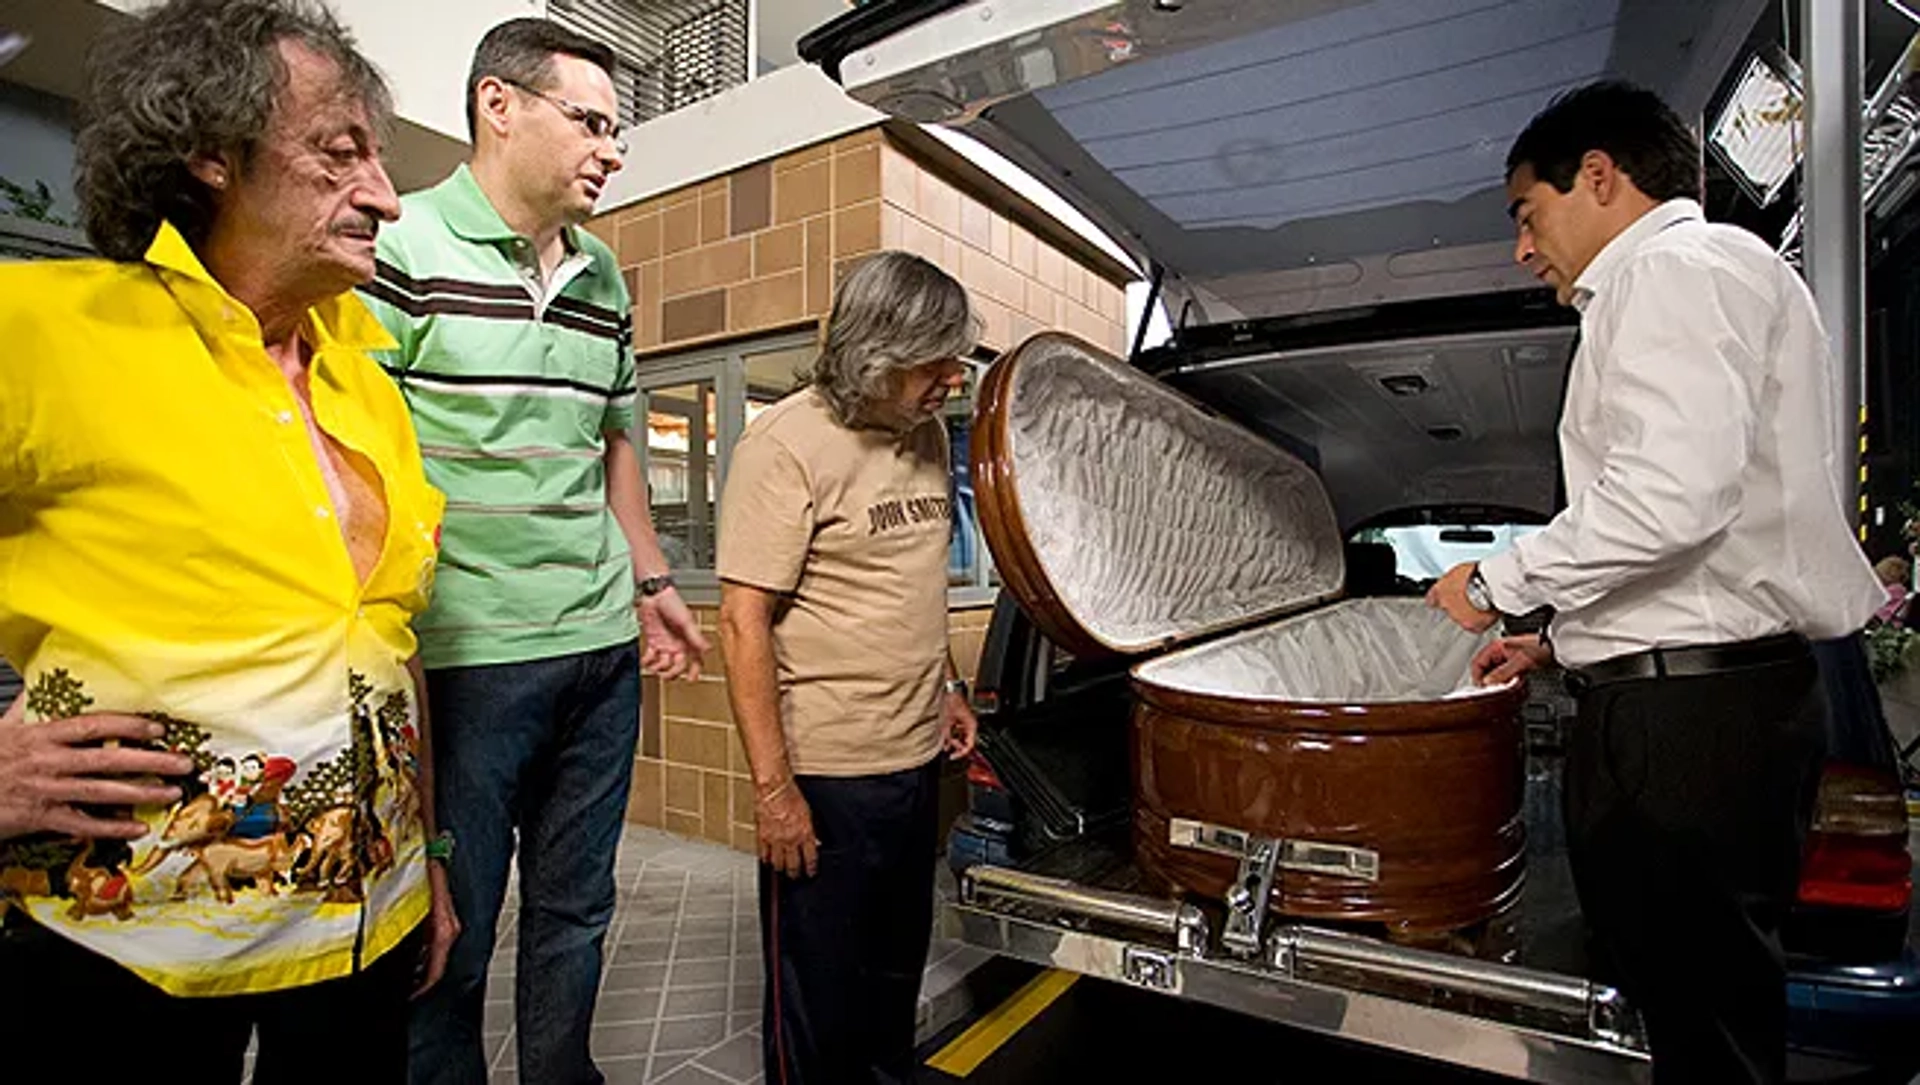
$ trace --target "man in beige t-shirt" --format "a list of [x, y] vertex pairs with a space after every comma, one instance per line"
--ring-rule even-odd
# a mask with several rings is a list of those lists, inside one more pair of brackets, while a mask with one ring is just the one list
[[915, 1002], [931, 929], [940, 753], [962, 758], [971, 752], [977, 726], [947, 651], [946, 573], [951, 520], [947, 438], [939, 415], [947, 395], [962, 384], [976, 326], [963, 288], [928, 261], [888, 251], [866, 259], [848, 274], [837, 293], [825, 344], [808, 386], [755, 418], [734, 450], [721, 510], [717, 568], [722, 581], [721, 638], [730, 674], [730, 696], [755, 781], [766, 992], [763, 1017], [768, 1082], [895, 1082], [912, 1078]]

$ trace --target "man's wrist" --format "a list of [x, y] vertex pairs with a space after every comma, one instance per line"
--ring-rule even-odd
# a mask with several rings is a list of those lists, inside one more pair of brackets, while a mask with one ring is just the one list
[[677, 586], [670, 572], [636, 577], [636, 602], [656, 596], [668, 590], [675, 590]]

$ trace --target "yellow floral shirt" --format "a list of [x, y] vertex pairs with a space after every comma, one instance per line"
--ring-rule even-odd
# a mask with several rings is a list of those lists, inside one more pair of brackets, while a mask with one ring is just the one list
[[180, 996], [220, 995], [290, 988], [350, 974], [389, 950], [426, 916], [429, 900], [414, 771], [420, 720], [406, 663], [417, 650], [409, 622], [428, 603], [443, 499], [425, 480], [409, 415], [398, 392], [366, 353], [394, 344], [352, 293], [320, 304], [307, 313], [312, 414], [323, 431], [375, 467], [388, 514], [379, 560], [363, 584], [351, 562], [299, 403], [263, 345], [255, 318], [213, 280], [176, 230], [163, 225], [142, 263], [70, 261], [0, 266], [0, 653], [24, 676], [27, 725], [100, 710], [144, 714], [166, 724], [165, 746], [193, 756], [197, 769], [180, 804], [134, 811], [151, 832], [131, 844], [39, 836], [0, 841], [0, 902]]

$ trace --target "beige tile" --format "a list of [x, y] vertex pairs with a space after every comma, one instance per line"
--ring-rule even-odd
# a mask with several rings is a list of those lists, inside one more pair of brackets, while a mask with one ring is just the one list
[[662, 227], [661, 242], [661, 251], [666, 254], [680, 253], [696, 248], [700, 243], [700, 202], [696, 199], [668, 206], [661, 214]]
[[749, 825], [735, 825], [732, 829], [732, 846], [734, 850], [749, 854], [757, 854], [757, 836], [754, 828]]
[[805, 315], [806, 290], [804, 271], [797, 269], [783, 274], [754, 281], [730, 288], [729, 307], [729, 331], [747, 331], [792, 323]]
[[868, 145], [857, 149], [835, 154], [832, 165], [833, 191], [832, 203], [835, 208], [842, 208], [879, 198], [881, 194], [881, 154], [878, 145]]
[[1011, 265], [1012, 260], [1011, 247], [1011, 223], [997, 211], [989, 211], [990, 244], [989, 248], [992, 255], [1003, 264]]
[[916, 211], [919, 217], [945, 234], [958, 238], [961, 228], [961, 195], [943, 179], [928, 171], [922, 170], [917, 179]]
[[1008, 261], [1015, 271], [1028, 279], [1037, 276], [1037, 243], [1034, 235], [1023, 226], [1017, 223], [1009, 223], [1009, 243], [1010, 255]]
[[704, 803], [703, 817], [707, 838], [723, 844], [731, 844], [732, 813], [730, 780], [725, 773], [709, 771], [702, 773], [701, 780]]
[[725, 177], [719, 177], [701, 183], [698, 188], [698, 193], [703, 197], [715, 194], [725, 194], [729, 180]]
[[746, 281], [753, 276], [753, 238], [735, 238], [715, 245], [708, 245], [689, 251], [668, 256], [664, 262], [663, 295], [668, 298]]
[[724, 331], [726, 327], [727, 293], [725, 289], [716, 289], [702, 293], [689, 295], [665, 301], [661, 307], [661, 325], [660, 336], [662, 344], [674, 343], [716, 334]]
[[941, 255], [938, 263], [951, 274], [957, 274], [957, 270], [963, 266], [963, 252], [967, 248], [963, 242], [951, 234], [944, 233], [940, 235], [941, 245]]
[[703, 821], [697, 816], [667, 810], [664, 820], [664, 827], [668, 832], [691, 839], [701, 839], [703, 835]]
[[824, 315], [830, 310], [833, 286], [832, 271], [831, 224], [830, 216], [820, 215], [805, 222], [806, 295], [806, 310], [809, 314]]
[[772, 221], [772, 168], [770, 163], [763, 162], [736, 172], [730, 179], [730, 201], [729, 230], [734, 235], [746, 234], [763, 229]]
[[743, 744], [736, 727], [731, 732], [728, 748], [728, 770], [732, 775], [751, 777], [750, 763], [745, 753]]
[[686, 766], [722, 770], [727, 767], [727, 728], [719, 725], [669, 718], [665, 721], [667, 762]]
[[882, 146], [880, 163], [882, 198], [887, 203], [909, 213], [915, 212], [917, 208], [917, 187], [920, 168], [910, 159], [891, 147]]
[[662, 756], [662, 707], [659, 678], [651, 675], [643, 675], [641, 698], [641, 729], [640, 749], [642, 755], [649, 758], [658, 759]]
[[638, 268], [634, 323], [637, 345], [643, 348], [657, 346], [661, 339], [661, 261], [652, 261]]
[[1010, 348], [1017, 346], [1045, 329], [1039, 322], [1020, 310], [1012, 310], [1010, 316]]
[[665, 809], [698, 815], [702, 813], [701, 769], [672, 762], [665, 765]]
[[994, 216], [988, 208], [972, 197], [962, 194], [959, 199], [960, 224], [959, 235], [965, 244], [991, 256], [992, 244], [991, 224]]
[[883, 250], [896, 251], [904, 250], [904, 236], [906, 215], [893, 205], [883, 203], [881, 214], [881, 233], [880, 246]]
[[1003, 304], [990, 298], [975, 298], [976, 308], [981, 318], [982, 324], [981, 343], [993, 350], [1004, 350], [1012, 345], [1009, 341], [1011, 334], [1010, 310]]
[[992, 257], [983, 250], [966, 244], [961, 253], [960, 281], [975, 295], [1002, 302], [999, 280]]
[[[902, 215], [901, 220], [901, 248], [938, 265], [943, 265], [942, 235], [934, 228], [918, 218], [910, 215]], [[957, 270], [947, 268], [950, 274]]]
[[728, 225], [729, 197], [725, 190], [705, 195], [700, 200], [701, 242], [709, 245], [726, 239], [730, 233]]
[[753, 237], [754, 250], [753, 273], [758, 278], [804, 267], [804, 224], [795, 223], [762, 231]]
[[754, 823], [755, 817], [756, 798], [752, 780], [743, 776], [732, 776], [730, 780], [731, 806], [732, 823], [750, 825]]
[[1044, 286], [1053, 291], [1063, 292], [1065, 288], [1066, 262], [1059, 252], [1048, 243], [1036, 241], [1036, 268], [1034, 277]]
[[661, 239], [661, 215], [651, 214], [625, 221], [619, 228], [619, 243], [616, 249], [622, 264], [638, 264], [655, 258], [660, 255]]
[[635, 763], [627, 811], [627, 820], [652, 827], [661, 827], [664, 821], [664, 806], [663, 763], [657, 760], [638, 758]]
[[[727, 695], [728, 686], [724, 681], [703, 680], [693, 682], [675, 681], [664, 683], [664, 713], [668, 716], [707, 721], [731, 726], [732, 717]], [[724, 767], [724, 761], [710, 767]]]
[[1044, 326], [1052, 326], [1057, 322], [1058, 295], [1037, 280], [1027, 279], [1024, 283], [1024, 303], [1023, 308], [1026, 314]]
[[835, 211], [832, 217], [833, 227], [832, 247], [835, 260], [871, 252], [880, 247], [881, 204], [876, 200]]
[[831, 210], [831, 160], [822, 160], [782, 172], [776, 169], [773, 186], [774, 223], [781, 224], [797, 221]]
[[780, 173], [829, 159], [833, 151], [833, 142], [825, 141], [784, 155], [775, 160], [774, 169], [776, 176]]
[[880, 144], [882, 140], [881, 129], [876, 125], [841, 137], [835, 141], [833, 146], [837, 152], [850, 150]]

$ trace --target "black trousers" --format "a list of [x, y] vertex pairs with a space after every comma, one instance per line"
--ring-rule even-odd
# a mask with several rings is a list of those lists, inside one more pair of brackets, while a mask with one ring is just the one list
[[1802, 659], [1705, 676], [1627, 681], [1593, 688], [1582, 697], [1565, 764], [1565, 813], [1569, 856], [1581, 906], [1598, 945], [1600, 971], [1637, 1005], [1648, 1029], [1656, 1084], [1780, 1082], [1785, 1074], [1786, 995], [1780, 924], [1796, 893], [1801, 848], [1825, 750], [1827, 702], [1811, 654]]
[[861, 1085], [914, 1080], [916, 1006], [931, 933], [940, 757], [925, 766], [884, 775], [845, 778], [799, 777], [797, 783], [809, 806], [820, 848], [817, 875], [792, 879], [761, 865], [759, 891], [766, 987], [762, 1006], [766, 1085]]
[[106, 1067], [127, 1066], [129, 1078], [154, 1085], [238, 1085], [244, 1078], [244, 1054], [257, 1027], [259, 1043], [252, 1081], [257, 1085], [331, 1085], [348, 1081], [370, 1085], [405, 1085], [407, 1072], [407, 1008], [420, 958], [423, 932], [417, 931], [358, 974], [305, 987], [263, 994], [197, 998], [172, 997], [114, 962], [12, 912], [0, 934], [0, 1049], [8, 1052], [9, 1071], [22, 1071], [22, 1080], [41, 1080], [37, 1073], [98, 1078]]

